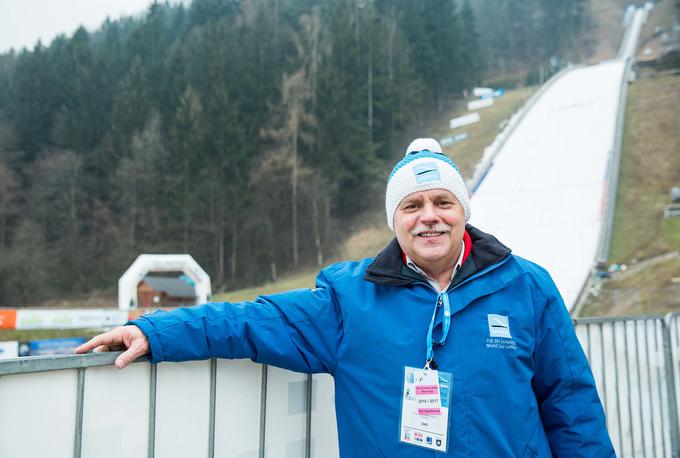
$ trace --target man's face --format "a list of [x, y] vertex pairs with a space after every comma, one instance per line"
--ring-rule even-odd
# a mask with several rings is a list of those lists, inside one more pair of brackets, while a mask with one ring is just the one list
[[441, 189], [435, 189], [410, 194], [400, 202], [394, 217], [394, 228], [399, 243], [403, 251], [420, 267], [429, 273], [444, 270], [453, 266], [458, 259], [465, 226], [465, 217], [464, 208], [451, 192]]

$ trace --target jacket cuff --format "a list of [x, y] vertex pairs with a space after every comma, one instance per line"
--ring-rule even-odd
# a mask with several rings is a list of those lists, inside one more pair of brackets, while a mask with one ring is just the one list
[[142, 331], [147, 338], [150, 348], [150, 358], [152, 365], [165, 360], [165, 355], [155, 327], [151, 322], [143, 317], [125, 323], [125, 325], [135, 325]]

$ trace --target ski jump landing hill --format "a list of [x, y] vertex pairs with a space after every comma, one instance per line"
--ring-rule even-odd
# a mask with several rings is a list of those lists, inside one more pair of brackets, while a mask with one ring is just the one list
[[601, 243], [603, 230], [607, 230], [607, 218], [611, 216], [616, 187], [609, 182], [618, 176], [618, 158], [629, 63], [633, 56], [641, 26], [646, 18], [646, 11], [638, 9], [629, 23], [618, 59], [591, 66], [574, 68], [558, 74], [526, 112], [495, 156], [492, 164], [476, 187], [472, 200], [472, 224], [495, 235], [518, 255], [539, 263], [550, 272], [564, 298], [567, 308], [572, 310], [595, 262]]

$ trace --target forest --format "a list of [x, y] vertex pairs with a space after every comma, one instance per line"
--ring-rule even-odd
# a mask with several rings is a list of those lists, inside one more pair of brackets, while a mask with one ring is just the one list
[[363, 212], [383, 206], [385, 177], [419, 122], [430, 113], [443, 111], [478, 84], [513, 85], [535, 83], [538, 67], [554, 70], [591, 52], [588, 36], [592, 26], [587, 0], [196, 0], [190, 6], [154, 2], [143, 15], [106, 21], [95, 31], [79, 30], [31, 48], [0, 54], [0, 306], [20, 306], [97, 289], [112, 289], [121, 274], [139, 253], [190, 253], [211, 276], [214, 291], [261, 282], [302, 267], [323, 264]]

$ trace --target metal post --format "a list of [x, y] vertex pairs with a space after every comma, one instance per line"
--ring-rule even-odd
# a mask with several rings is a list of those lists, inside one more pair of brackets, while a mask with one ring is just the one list
[[668, 314], [662, 326], [663, 334], [664, 350], [665, 360], [669, 410], [670, 439], [671, 443], [671, 456], [674, 458], [680, 457], [680, 449], [678, 433], [678, 417], [676, 391], [675, 378], [674, 373], [675, 367], [672, 353], [670, 327], [673, 320], [673, 314]]
[[[666, 451], [666, 439], [664, 430], [666, 423], [666, 411], [663, 397], [663, 386], [662, 382], [663, 378], [661, 372], [660, 364], [658, 364], [656, 370], [657, 374], [658, 392], [661, 415], [661, 426], [662, 450], [664, 455]], [[661, 355], [661, 358], [665, 365], [665, 359], [663, 351], [664, 328], [665, 324], [663, 320], [658, 320], [658, 326], [655, 325], [654, 347], [656, 355]], [[659, 343], [659, 339], [661, 339], [661, 344]]]
[[[639, 411], [638, 417], [641, 437], [643, 458], [647, 458], [647, 453], [645, 435], [645, 429], [643, 419], [643, 399], [642, 401], [643, 393], [641, 379], [641, 373], [639, 353], [638, 325], [640, 321], [633, 321], [634, 327], [635, 349], [636, 370], [638, 391]], [[645, 324], [644, 318], [641, 323]]]
[[313, 381], [313, 377], [312, 373], [307, 375], [306, 396], [306, 407], [307, 411], [306, 424], [306, 431], [305, 454], [305, 458], [311, 458], [311, 431], [312, 409]]
[[155, 434], [156, 412], [157, 371], [157, 364], [150, 364], [150, 376], [149, 399], [148, 437], [147, 458], [155, 458]]
[[600, 338], [600, 344], [601, 366], [602, 381], [603, 393], [603, 400], [605, 411], [605, 415], [606, 425], [609, 429], [609, 416], [606, 412], [607, 408], [607, 398], [606, 375], [606, 370], [604, 354], [604, 333], [603, 324], [601, 321], [599, 324]]
[[628, 322], [624, 321], [623, 323], [624, 339], [624, 354], [627, 389], [627, 404], [629, 420], [630, 434], [631, 450], [632, 456], [635, 456], [636, 449], [635, 446], [635, 434], [633, 422], [632, 403], [631, 399], [632, 397], [632, 386], [630, 376], [628, 341], [628, 331], [627, 333]]
[[82, 439], [83, 419], [84, 397], [85, 371], [84, 367], [77, 369], [77, 384], [76, 407], [75, 423], [74, 446], [74, 450], [73, 454], [74, 458], [80, 458], [82, 449]]
[[217, 367], [217, 360], [213, 357], [210, 362], [210, 389], [209, 412], [209, 431], [208, 458], [214, 458], [215, 446], [215, 428], [216, 406], [216, 389]]
[[262, 365], [262, 375], [261, 394], [260, 417], [260, 425], [259, 448], [259, 458], [265, 458], [266, 430], [266, 413], [267, 391], [267, 365]]
[[646, 360], [647, 376], [649, 391], [649, 405], [651, 417], [651, 429], [652, 447], [655, 458], [657, 458], [656, 433], [655, 423], [653, 389], [652, 375], [650, 362], [650, 358], [653, 353], [650, 348], [648, 334], [648, 328], [650, 323], [656, 326], [656, 321], [655, 319], [650, 322], [646, 321], [644, 323], [644, 336]]
[[615, 388], [616, 388], [615, 392], [616, 396], [617, 414], [618, 433], [619, 439], [619, 455], [623, 455], [623, 433], [621, 423], [621, 415], [622, 417], [621, 406], [619, 384], [618, 359], [617, 354], [616, 325], [616, 321], [612, 325], [612, 347], [614, 350], [614, 362]]

